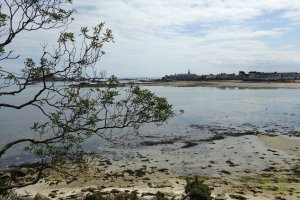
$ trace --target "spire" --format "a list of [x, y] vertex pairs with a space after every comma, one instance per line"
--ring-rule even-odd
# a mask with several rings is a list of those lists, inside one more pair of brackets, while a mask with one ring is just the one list
[[188, 75], [190, 75], [190, 70], [188, 70]]

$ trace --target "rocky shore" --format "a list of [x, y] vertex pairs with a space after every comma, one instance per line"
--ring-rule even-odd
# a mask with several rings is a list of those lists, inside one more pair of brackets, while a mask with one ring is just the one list
[[[73, 182], [57, 177], [55, 173], [49, 173], [47, 177], [37, 184], [16, 190], [17, 193], [28, 199], [82, 199], [88, 194], [98, 192], [105, 195], [109, 194], [116, 195], [121, 193], [129, 195], [133, 193], [145, 199], [153, 198], [159, 191], [166, 197], [181, 199], [184, 195], [184, 187], [186, 183], [186, 178], [197, 175], [211, 187], [214, 199], [282, 199], [295, 200], [300, 198], [300, 142], [299, 137], [255, 135], [245, 135], [238, 137], [214, 138], [208, 141], [197, 141], [193, 144], [175, 141], [171, 142], [142, 143], [143, 148], [132, 149], [131, 159], [107, 159], [101, 160], [81, 171]], [[24, 178], [31, 172], [23, 168]], [[122, 150], [116, 154], [122, 155]]]

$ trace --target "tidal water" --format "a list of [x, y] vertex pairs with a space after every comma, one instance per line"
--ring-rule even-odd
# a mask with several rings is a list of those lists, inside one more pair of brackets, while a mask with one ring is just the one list
[[171, 131], [181, 133], [183, 129], [210, 129], [218, 132], [229, 130], [239, 132], [247, 130], [252, 131], [258, 131], [263, 133], [270, 132], [281, 134], [286, 134], [300, 130], [299, 124], [300, 120], [300, 89], [294, 89], [224, 89], [208, 87], [149, 87], [150, 90], [154, 91], [157, 95], [164, 96], [173, 104], [175, 109], [182, 109], [185, 111], [183, 115], [170, 120], [169, 124], [163, 127]]
[[[183, 109], [184, 113], [171, 119], [165, 124], [158, 127], [154, 125], [146, 125], [142, 127], [140, 131], [141, 137], [132, 139], [132, 141], [120, 141], [126, 144], [126, 148], [140, 148], [141, 141], [154, 141], [171, 140], [180, 142], [193, 141], [210, 138], [216, 135], [222, 135], [243, 134], [247, 131], [251, 133], [274, 134], [298, 134], [300, 130], [300, 89], [228, 89], [223, 89], [211, 87], [179, 87], [151, 86], [145, 88], [150, 90], [159, 96], [166, 97], [175, 110]], [[43, 121], [43, 115], [32, 107], [28, 107], [22, 110], [16, 110], [4, 108], [0, 108], [0, 147], [14, 139], [26, 136], [35, 137], [30, 128], [34, 122]], [[30, 86], [27, 93], [13, 98], [1, 99], [3, 101], [17, 104], [30, 97], [39, 86]], [[87, 149], [103, 151], [102, 146], [107, 143], [102, 140], [93, 140], [88, 140], [85, 145]], [[19, 148], [20, 151], [10, 151], [6, 156], [6, 158], [19, 156], [22, 148]], [[0, 161], [0, 167], [7, 166], [10, 159]], [[118, 149], [118, 144], [114, 148]], [[11, 163], [15, 164], [16, 160]]]

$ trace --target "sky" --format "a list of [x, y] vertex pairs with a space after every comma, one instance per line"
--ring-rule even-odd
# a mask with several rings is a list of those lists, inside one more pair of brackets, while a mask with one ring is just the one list
[[[106, 53], [95, 67], [99, 70], [106, 70], [108, 75], [114, 74], [119, 77], [161, 77], [167, 74], [185, 73], [189, 70], [196, 74], [238, 73], [239, 71], [290, 72], [300, 72], [300, 0], [150, 0], [74, 0], [73, 5], [77, 11], [74, 16], [75, 20], [68, 28], [73, 31], [78, 31], [83, 26], [93, 26], [101, 22], [105, 22], [105, 26], [113, 31], [114, 43], [106, 44], [103, 49]], [[24, 34], [13, 47], [20, 50], [30, 47], [31, 51], [23, 51], [22, 56], [35, 57], [41, 48], [41, 43], [50, 43], [57, 40], [58, 30], [47, 32], [33, 32], [29, 34]]]

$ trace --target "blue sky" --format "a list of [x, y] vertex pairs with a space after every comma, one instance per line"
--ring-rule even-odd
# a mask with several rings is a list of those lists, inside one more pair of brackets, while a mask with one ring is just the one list
[[[156, 0], [88, 0], [84, 1], [74, 0], [73, 4], [77, 10], [74, 23], [68, 27], [71, 31], [77, 31], [82, 26], [93, 26], [102, 21], [106, 23], [106, 27], [112, 29], [116, 41], [103, 47], [107, 53], [96, 67], [100, 70], [107, 70], [108, 75], [114, 74], [120, 77], [160, 77], [166, 74], [185, 73], [190, 69], [192, 73], [203, 74], [227, 72], [225, 73], [236, 73], [240, 70], [248, 71], [252, 70], [261, 71], [300, 71], [300, 0], [294, 0]], [[60, 30], [49, 32], [40, 32], [28, 34], [24, 34], [16, 47], [21, 50], [30, 44], [32, 51], [27, 51], [22, 57], [36, 57], [35, 53], [41, 48], [41, 42], [53, 45], [50, 41], [55, 41]]]

